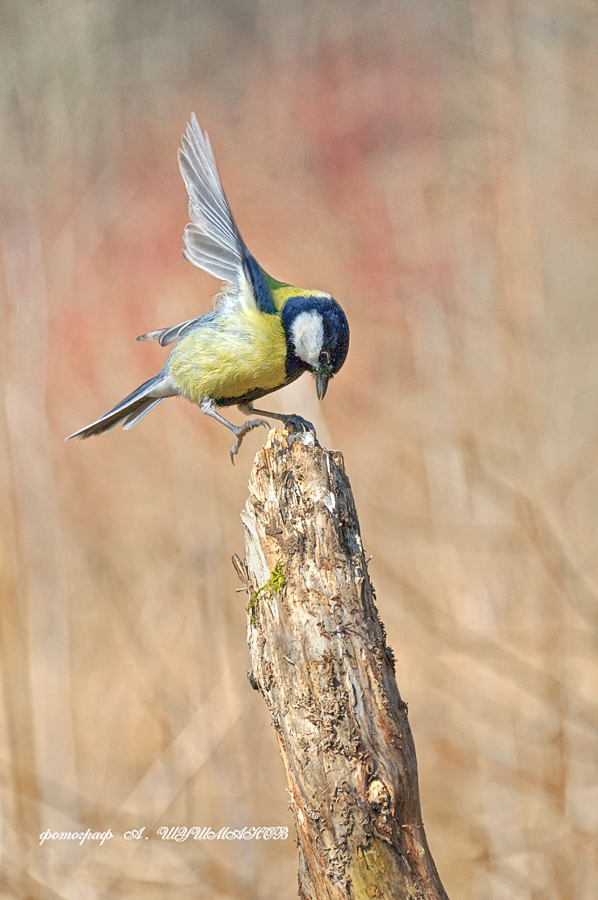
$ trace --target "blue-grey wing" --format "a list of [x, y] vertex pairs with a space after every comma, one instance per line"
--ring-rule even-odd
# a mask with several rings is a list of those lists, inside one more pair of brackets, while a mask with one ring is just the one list
[[221, 184], [216, 164], [207, 133], [202, 134], [196, 116], [191, 114], [191, 123], [187, 125], [186, 134], [182, 139], [182, 147], [178, 152], [179, 166], [189, 197], [189, 214], [191, 221], [184, 230], [184, 254], [187, 259], [210, 274], [240, 288], [244, 272], [243, 267], [244, 245], [234, 220]]
[[137, 339], [138, 341], [157, 340], [161, 346], [165, 346], [177, 340], [197, 325], [207, 325], [214, 321], [218, 316], [218, 311], [215, 310], [202, 316], [193, 318], [175, 326], [154, 331], [141, 335]]
[[191, 262], [213, 275], [233, 285], [239, 293], [229, 293], [226, 299], [236, 301], [248, 284], [255, 304], [262, 312], [277, 314], [268, 286], [260, 268], [247, 248], [236, 225], [221, 184], [214, 156], [207, 133], [202, 134], [196, 116], [192, 114], [179, 153], [179, 165], [189, 196], [189, 213], [191, 220], [184, 232], [184, 254]]

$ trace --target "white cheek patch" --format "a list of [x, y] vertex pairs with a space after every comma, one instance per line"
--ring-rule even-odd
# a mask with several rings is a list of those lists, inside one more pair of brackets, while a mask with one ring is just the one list
[[311, 367], [317, 367], [324, 340], [324, 329], [321, 315], [317, 311], [300, 312], [291, 325], [291, 336], [295, 349], [296, 355]]

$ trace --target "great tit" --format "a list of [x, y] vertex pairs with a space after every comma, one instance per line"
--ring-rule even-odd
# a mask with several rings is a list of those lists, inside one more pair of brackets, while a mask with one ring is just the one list
[[294, 431], [314, 428], [301, 417], [254, 409], [253, 401], [288, 384], [308, 370], [314, 375], [318, 399], [323, 400], [329, 380], [342, 367], [348, 353], [349, 329], [346, 317], [338, 303], [327, 293], [300, 289], [272, 278], [259, 266], [242, 239], [224, 193], [207, 133], [203, 134], [193, 113], [178, 153], [180, 170], [188, 192], [190, 223], [185, 227], [183, 254], [190, 262], [225, 282], [212, 311], [178, 325], [143, 334], [137, 340], [156, 340], [163, 346], [176, 342], [164, 368], [99, 419], [68, 437], [86, 438], [101, 433], [122, 422], [124, 430], [132, 427], [167, 397], [180, 395], [198, 405], [202, 412], [224, 424], [237, 437], [231, 451], [232, 462], [244, 436], [255, 427], [269, 424], [262, 419], [250, 419], [238, 427], [222, 417], [216, 409], [235, 405], [247, 415], [253, 413], [277, 419]]

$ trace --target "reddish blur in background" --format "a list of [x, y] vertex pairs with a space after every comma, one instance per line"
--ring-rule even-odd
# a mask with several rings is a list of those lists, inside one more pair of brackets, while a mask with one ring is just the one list
[[[357, 501], [363, 536], [417, 745], [424, 819], [440, 875], [453, 898], [594, 898], [598, 872], [598, 556], [598, 100], [598, 15], [591, 0], [403, 0], [399, 2], [126, 2], [122, 0], [3, 1], [0, 39], [1, 179], [0, 630], [1, 898], [217, 898], [275, 900], [295, 893], [297, 859], [283, 770], [263, 702], [247, 683], [246, 606], [229, 559], [243, 548], [240, 515], [253, 456], [266, 432], [250, 434], [232, 468], [229, 432], [181, 400], [164, 403], [134, 430], [66, 444], [63, 437], [96, 418], [164, 364], [166, 351], [133, 338], [208, 310], [219, 285], [180, 255], [187, 200], [175, 151], [192, 109], [209, 132], [231, 206], [250, 249], [269, 273], [288, 282], [331, 292], [345, 308], [353, 332], [349, 358], [320, 406], [308, 377], [271, 400], [314, 420], [323, 444], [342, 450]], [[161, 826], [289, 826], [287, 841], [162, 841], [155, 832]], [[113, 831], [106, 844], [38, 840], [51, 831]], [[122, 834], [144, 826], [149, 839], [126, 842]]]

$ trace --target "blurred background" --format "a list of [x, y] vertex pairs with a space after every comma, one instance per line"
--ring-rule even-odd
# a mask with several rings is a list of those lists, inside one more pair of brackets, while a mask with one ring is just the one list
[[[598, 15], [594, 0], [260, 0], [38, 0], [0, 3], [0, 304], [2, 401], [0, 405], [0, 650], [1, 898], [218, 898], [272, 900], [296, 894], [297, 853], [278, 747], [262, 700], [247, 684], [246, 606], [229, 558], [243, 550], [240, 518], [250, 466], [266, 432], [250, 434], [232, 468], [229, 432], [185, 402], [168, 401], [132, 430], [65, 445], [63, 437], [93, 420], [162, 366], [167, 351], [133, 338], [208, 310], [219, 284], [181, 256], [187, 201], [175, 153], [192, 109], [210, 135], [231, 206], [252, 253], [275, 278], [331, 292], [345, 308], [353, 331], [350, 355], [321, 406], [307, 377], [271, 400], [314, 421], [323, 444], [342, 450], [357, 502], [365, 545], [417, 746], [424, 820], [439, 872], [452, 898], [594, 898], [598, 873], [598, 360], [598, 101]], [[284, 842], [163, 842], [154, 836], [160, 825], [228, 827], [287, 825], [292, 836]], [[109, 844], [38, 842], [40, 831], [88, 829], [114, 832]], [[124, 842], [123, 831], [144, 826], [151, 840]]]

